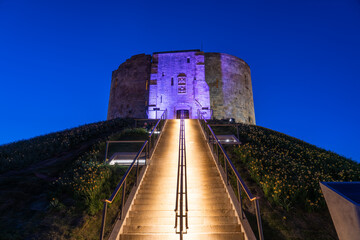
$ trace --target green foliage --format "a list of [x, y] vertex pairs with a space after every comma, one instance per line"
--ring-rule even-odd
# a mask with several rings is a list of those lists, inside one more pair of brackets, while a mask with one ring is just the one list
[[[104, 163], [105, 143], [103, 142], [94, 145], [91, 151], [86, 152], [74, 161], [73, 165], [58, 178], [53, 183], [55, 196], [63, 201], [70, 201], [64, 197], [63, 193], [68, 193], [64, 196], [70, 199], [78, 206], [77, 209], [85, 210], [90, 215], [95, 215], [103, 206], [102, 199], [108, 198], [129, 166], [110, 166]], [[145, 129], [126, 129], [119, 133], [108, 137], [113, 140], [136, 139], [143, 139], [149, 136]]]
[[240, 140], [243, 144], [233, 149], [236, 157], [233, 161], [242, 161], [247, 167], [253, 179], [260, 185], [266, 196], [270, 201], [282, 207], [288, 211], [296, 205], [309, 211], [319, 209], [325, 206], [325, 202], [320, 189], [319, 181], [360, 181], [360, 164], [329, 151], [324, 150], [302, 141], [274, 131], [262, 127], [243, 124], [239, 126]]
[[[0, 186], [4, 194], [0, 194], [0, 214], [3, 218], [0, 222], [0, 235], [8, 239], [70, 239], [73, 234], [80, 237], [85, 235], [81, 229], [96, 228], [96, 232], [101, 218], [100, 210], [103, 205], [101, 200], [109, 197], [128, 167], [103, 165], [106, 139], [115, 140], [121, 140], [134, 134], [137, 138], [149, 136], [142, 130], [126, 130], [135, 123], [130, 119], [115, 119], [110, 121], [95, 123], [11, 144], [0, 146], [0, 169], [1, 173]], [[97, 232], [91, 236], [87, 233], [86, 238], [98, 238]]]
[[24, 140], [13, 143], [0, 146], [0, 173], [10, 170], [21, 169], [35, 163], [55, 156], [65, 152], [70, 151], [80, 145], [100, 136], [106, 136], [118, 131], [119, 131], [125, 127], [128, 127], [133, 120], [127, 119], [114, 119], [109, 121], [105, 121], [84, 125], [79, 127], [53, 133], [33, 138], [28, 140]]

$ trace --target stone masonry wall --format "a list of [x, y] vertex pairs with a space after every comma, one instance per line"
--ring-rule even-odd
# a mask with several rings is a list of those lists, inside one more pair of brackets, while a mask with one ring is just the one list
[[231, 55], [220, 53], [205, 53], [205, 78], [210, 88], [210, 98], [211, 100], [210, 105], [213, 112], [213, 118], [220, 119], [234, 118], [238, 122], [253, 124], [255, 124], [255, 118], [253, 96], [251, 79], [250, 68], [243, 60]]
[[152, 67], [150, 81], [149, 104], [149, 118], [157, 118], [162, 114], [163, 110], [167, 109], [168, 118], [171, 119], [176, 118], [176, 114], [178, 110], [189, 110], [189, 118], [197, 118], [197, 111], [203, 108], [209, 108], [210, 103], [209, 98], [209, 87], [205, 81], [204, 62], [204, 54], [198, 50], [188, 50], [190, 51], [178, 52], [168, 52], [154, 53], [153, 56]]
[[113, 71], [111, 85], [107, 120], [119, 117], [144, 118], [158, 118], [166, 108], [168, 112], [168, 119], [176, 118], [176, 110], [189, 110], [189, 118], [196, 118], [198, 109], [210, 119], [210, 108], [213, 112], [212, 118], [219, 119], [235, 118], [237, 122], [255, 124], [255, 118], [253, 97], [250, 68], [244, 61], [237, 57], [221, 53], [205, 53], [199, 50], [189, 50], [185, 51], [178, 51], [155, 53], [151, 56], [143, 54], [133, 56], [125, 62], [121, 64], [117, 70]]
[[133, 56], [125, 62], [121, 64], [117, 70], [113, 71], [112, 75], [107, 120], [120, 117], [123, 118], [147, 118], [146, 109], [148, 98], [148, 87], [151, 68], [151, 55], [140, 54]]

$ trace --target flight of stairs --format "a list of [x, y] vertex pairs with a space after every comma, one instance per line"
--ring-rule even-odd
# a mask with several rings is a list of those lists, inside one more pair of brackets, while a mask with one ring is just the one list
[[[188, 185], [188, 194], [189, 210], [188, 214], [189, 228], [183, 239], [210, 239], [239, 240], [244, 239], [236, 215], [225, 188], [202, 134], [199, 126], [197, 120], [186, 120], [186, 134]], [[179, 120], [168, 120], [162, 136], [153, 157], [153, 159], [140, 186], [139, 190], [131, 207], [120, 237], [121, 240], [156, 239], [158, 240], [179, 239], [179, 235], [175, 233], [174, 225], [175, 223], [175, 215], [174, 210], [175, 206], [176, 188], [177, 165], [178, 155]]]

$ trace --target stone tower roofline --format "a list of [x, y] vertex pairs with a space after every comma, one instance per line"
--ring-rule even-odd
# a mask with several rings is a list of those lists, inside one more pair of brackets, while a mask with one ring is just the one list
[[170, 53], [174, 53], [189, 52], [202, 52], [198, 49], [193, 49], [191, 50], [179, 50], [169, 51], [155, 52], [152, 54], [161, 54]]
[[225, 53], [211, 52], [206, 52], [206, 54], [218, 54], [230, 56], [230, 57], [238, 59], [239, 61], [246, 65], [249, 69], [250, 71], [250, 67], [248, 63], [242, 59], [236, 56]]
[[[152, 53], [153, 55], [156, 54], [176, 53], [187, 52], [202, 52], [201, 50], [197, 49], [194, 49], [190, 50], [180, 50], [168, 51], [156, 52]], [[212, 54], [220, 54], [229, 56], [237, 59], [243, 63], [250, 69], [250, 67], [248, 63], [242, 59], [236, 56], [225, 53], [211, 52], [207, 52], [205, 53]], [[145, 56], [143, 55], [147, 55], [145, 53], [142, 53], [131, 56], [128, 60], [127, 58], [126, 61], [128, 61], [136, 59]]]
[[[139, 53], [141, 54], [132, 55], [130, 58], [126, 59], [126, 61], [122, 63], [118, 66], [118, 68], [122, 65], [126, 63], [128, 63], [133, 60], [139, 59], [147, 55], [144, 53]], [[118, 70], [113, 70], [112, 73], [113, 73]]]

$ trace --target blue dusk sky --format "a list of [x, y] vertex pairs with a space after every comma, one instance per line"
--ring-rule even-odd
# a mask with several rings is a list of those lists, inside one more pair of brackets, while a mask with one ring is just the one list
[[202, 44], [204, 51], [228, 53], [244, 59], [251, 67], [256, 119], [257, 124], [292, 136], [360, 162], [359, 131], [360, 113], [360, 0], [279, 0], [195, 1], [130, 1], [22, 0], [0, 0], [0, 144], [7, 143], [106, 119], [112, 71], [128, 58], [135, 54], [174, 50], [200, 49]]

